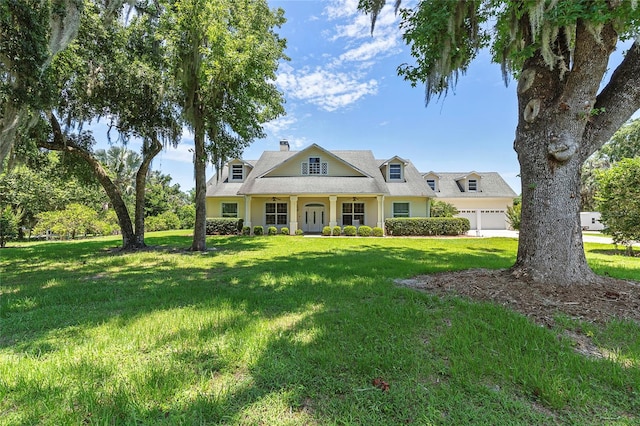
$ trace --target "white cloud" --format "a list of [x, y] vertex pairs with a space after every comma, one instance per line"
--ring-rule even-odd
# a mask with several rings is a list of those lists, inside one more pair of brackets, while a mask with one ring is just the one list
[[165, 160], [193, 164], [194, 147], [192, 143], [188, 143], [183, 140], [176, 148], [169, 146], [158, 155], [161, 161]]
[[297, 118], [289, 113], [288, 115], [279, 118], [271, 121], [264, 124], [264, 128], [266, 129], [268, 133], [273, 135], [275, 137], [279, 137], [288, 130], [291, 126], [297, 122]]
[[278, 77], [278, 85], [288, 94], [293, 97], [316, 105], [327, 111], [334, 111], [352, 104], [364, 96], [377, 93], [377, 81], [373, 79], [365, 81], [358, 74], [328, 71], [319, 67], [313, 70], [306, 69], [298, 71], [282, 72]]

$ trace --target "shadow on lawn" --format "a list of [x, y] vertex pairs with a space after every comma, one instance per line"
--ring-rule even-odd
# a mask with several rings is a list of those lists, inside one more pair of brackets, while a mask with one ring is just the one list
[[[406, 339], [413, 336], [413, 330], [404, 327], [407, 315], [413, 315], [415, 306], [405, 300], [408, 290], [394, 288], [389, 282], [395, 278], [446, 270], [456, 266], [510, 265], [514, 254], [504, 250], [480, 250], [443, 253], [436, 248], [391, 247], [376, 242], [344, 247], [330, 247], [274, 257], [267, 260], [244, 260], [232, 267], [215, 262], [215, 254], [261, 250], [268, 239], [216, 237], [210, 269], [164, 258], [144, 267], [127, 268], [128, 256], [105, 252], [114, 242], [84, 242], [66, 249], [50, 251], [51, 246], [37, 244], [24, 250], [37, 261], [33, 269], [13, 274], [22, 283], [13, 290], [7, 281], [2, 285], [9, 290], [0, 300], [1, 346], [15, 353], [38, 357], [63, 349], [57, 339], [115, 319], [122, 328], [149, 313], [183, 307], [214, 311], [224, 305], [244, 314], [204, 332], [208, 335], [223, 335], [239, 328], [248, 329], [265, 320], [276, 320], [283, 315], [309, 312], [309, 306], [318, 307], [291, 327], [269, 336], [265, 349], [244, 373], [251, 378], [229, 393], [217, 395], [199, 395], [185, 406], [178, 405], [162, 410], [139, 404], [132, 408], [130, 390], [119, 388], [104, 396], [101, 389], [94, 389], [93, 419], [100, 419], [100, 411], [128, 422], [132, 413], [149, 421], [188, 417], [187, 422], [221, 422], [241, 416], [250, 404], [269, 404], [267, 396], [284, 392], [290, 401], [292, 419], [313, 416], [313, 409], [300, 401], [344, 395], [354, 388], [366, 386], [377, 371], [391, 369], [390, 361], [399, 358], [393, 352], [406, 349]], [[154, 370], [137, 384], [137, 388], [159, 384], [170, 387], [167, 394], [178, 395], [194, 384], [185, 381], [194, 368], [202, 369], [198, 374], [214, 376], [229, 367], [229, 362], [214, 351], [201, 353], [183, 349], [172, 354], [175, 368]], [[88, 371], [100, 375], [112, 374], [84, 359], [74, 373], [80, 382], [104, 382], [104, 377], [82, 377]], [[123, 269], [106, 274], [100, 264], [79, 265], [77, 260], [93, 256], [107, 257]], [[172, 256], [203, 256], [196, 253], [174, 252], [172, 247], [184, 245], [184, 237], [161, 243]], [[352, 383], [339, 380], [340, 369], [356, 370], [363, 381]], [[159, 345], [180, 347], [186, 336], [178, 332], [166, 337]], [[47, 285], [44, 275], [64, 268], [69, 267], [53, 284]], [[27, 392], [13, 397], [18, 405], [27, 404], [36, 396]], [[297, 340], [299, 332], [317, 329], [319, 333], [306, 341]], [[314, 395], [314, 384], [322, 383], [323, 392], [330, 390], [333, 395]], [[325, 354], [326, 347], [342, 349], [332, 354]], [[382, 341], [366, 341], [370, 332]], [[241, 419], [246, 423], [258, 423], [261, 419]], [[52, 389], [53, 396], [64, 389]], [[93, 406], [90, 400], [82, 405]], [[416, 321], [416, 328], [424, 325]]]

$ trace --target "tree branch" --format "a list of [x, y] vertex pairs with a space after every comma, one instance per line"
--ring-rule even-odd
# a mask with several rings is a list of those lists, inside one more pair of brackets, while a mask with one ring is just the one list
[[605, 88], [597, 95], [594, 111], [601, 113], [594, 116], [588, 125], [583, 140], [583, 144], [588, 145], [591, 153], [601, 147], [640, 107], [640, 46], [637, 40], [629, 50], [621, 64], [617, 67]]

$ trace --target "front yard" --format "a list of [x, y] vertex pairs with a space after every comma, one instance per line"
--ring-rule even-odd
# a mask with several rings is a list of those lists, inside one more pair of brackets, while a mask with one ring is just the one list
[[[241, 237], [216, 237], [208, 239], [209, 253], [185, 252], [192, 239], [183, 232], [149, 234], [147, 242], [155, 247], [138, 253], [113, 252], [117, 239], [20, 244], [0, 252], [0, 424], [370, 424], [459, 424], [640, 423], [640, 326], [635, 322], [615, 319], [602, 325], [559, 314], [552, 327], [544, 327], [500, 305], [426, 293], [395, 285], [394, 280], [450, 270], [509, 267], [515, 260], [516, 240], [504, 238], [485, 239]], [[612, 255], [611, 246], [586, 243], [587, 257], [598, 274], [640, 281], [640, 259]], [[596, 357], [576, 351], [575, 334], [588, 338], [606, 356]]]

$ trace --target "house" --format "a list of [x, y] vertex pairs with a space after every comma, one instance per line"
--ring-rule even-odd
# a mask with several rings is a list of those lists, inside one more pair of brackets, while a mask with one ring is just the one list
[[[429, 217], [431, 200], [440, 199], [455, 205], [460, 211], [462, 216], [479, 219], [471, 223], [477, 226], [494, 226], [505, 230], [504, 212], [516, 195], [497, 173], [472, 173], [467, 174], [433, 173], [421, 174], [409, 160], [397, 156], [383, 160], [376, 159], [370, 150], [349, 150], [329, 151], [316, 144], [299, 151], [291, 151], [287, 141], [280, 141], [280, 151], [265, 151], [258, 160], [235, 159], [229, 162], [220, 175], [209, 180], [207, 187], [207, 217], [236, 217], [244, 219], [244, 225], [252, 228], [257, 225], [267, 227], [288, 228], [292, 235], [298, 228], [307, 233], [321, 232], [324, 226], [365, 225], [384, 228], [384, 218], [403, 217]], [[502, 214], [499, 220], [492, 216]]]

